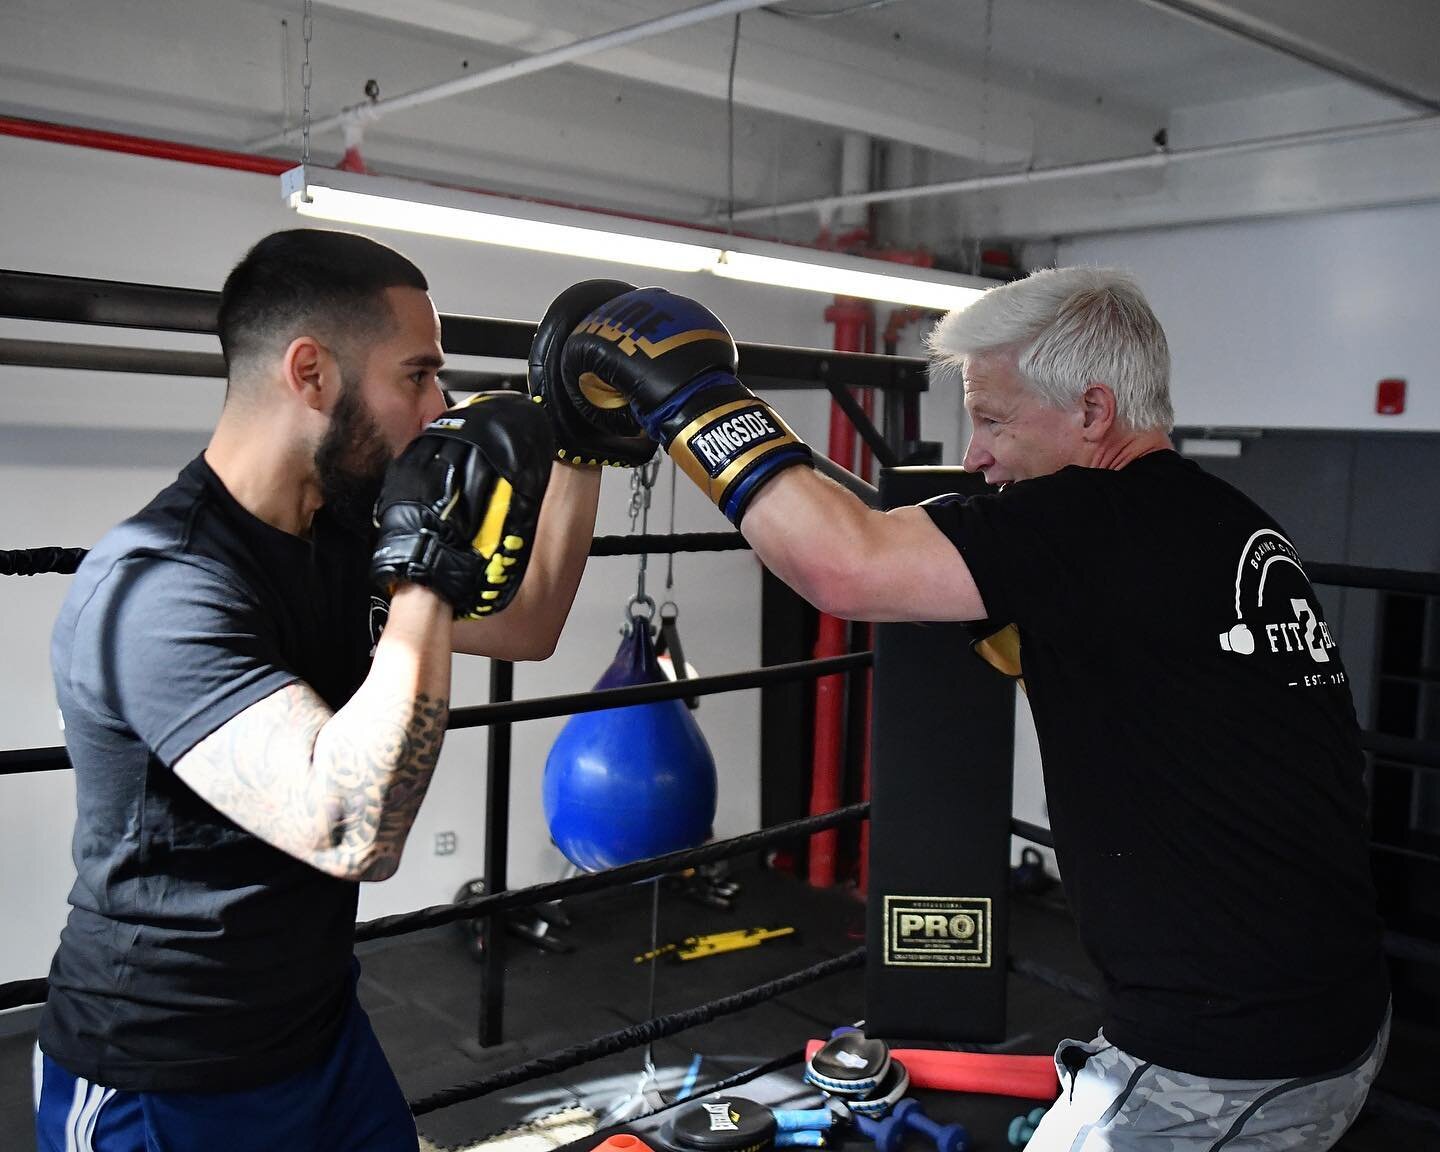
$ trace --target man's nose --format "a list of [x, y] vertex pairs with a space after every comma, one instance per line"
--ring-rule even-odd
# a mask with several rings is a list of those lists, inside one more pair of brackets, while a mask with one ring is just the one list
[[429, 396], [429, 401], [424, 407], [422, 414], [423, 418], [421, 422], [422, 429], [446, 410], [445, 396], [438, 384]]
[[961, 466], [968, 472], [982, 472], [988, 467], [994, 464], [994, 459], [990, 452], [979, 443], [978, 437], [972, 436], [967, 446]]

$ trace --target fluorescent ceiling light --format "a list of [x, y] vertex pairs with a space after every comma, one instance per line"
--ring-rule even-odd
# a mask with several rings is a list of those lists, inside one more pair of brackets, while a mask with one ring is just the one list
[[822, 251], [589, 212], [399, 180], [301, 166], [282, 175], [282, 190], [291, 207], [303, 215], [343, 223], [397, 230], [679, 272], [703, 272], [756, 283], [946, 310], [967, 304], [992, 285], [990, 281]]
[[[939, 310], [949, 310], [970, 303], [984, 290], [967, 284], [950, 283], [853, 267], [841, 267], [834, 263], [811, 262], [793, 257], [782, 258], [726, 249], [718, 262], [707, 270], [722, 277], [818, 292], [892, 302]], [[862, 261], [885, 268], [877, 261]]]
[[695, 272], [714, 264], [721, 254], [718, 249], [440, 205], [354, 192], [311, 184], [308, 198], [292, 197], [292, 205], [300, 214], [324, 219], [573, 256], [678, 271]]

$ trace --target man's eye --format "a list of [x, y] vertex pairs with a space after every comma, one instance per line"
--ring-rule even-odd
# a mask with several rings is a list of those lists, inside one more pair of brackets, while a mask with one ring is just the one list
[[431, 375], [428, 370], [420, 370], [409, 375], [409, 379], [418, 386], [424, 386], [429, 382]]

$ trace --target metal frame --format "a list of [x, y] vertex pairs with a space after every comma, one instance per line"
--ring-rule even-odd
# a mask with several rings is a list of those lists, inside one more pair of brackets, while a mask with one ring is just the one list
[[[17, 319], [207, 334], [215, 334], [219, 292], [0, 269], [0, 316]], [[916, 393], [928, 390], [928, 363], [923, 359], [753, 343], [739, 343], [740, 370], [754, 387], [766, 389], [873, 387], [887, 392]], [[537, 326], [531, 322], [442, 313], [442, 343], [452, 354], [526, 360]], [[117, 364], [112, 367], [125, 371], [152, 371]], [[30, 355], [42, 354], [32, 347]]]

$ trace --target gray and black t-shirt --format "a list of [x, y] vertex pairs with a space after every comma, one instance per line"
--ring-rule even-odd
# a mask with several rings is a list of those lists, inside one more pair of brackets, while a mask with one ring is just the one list
[[925, 508], [966, 559], [993, 622], [1018, 625], [1024, 678], [1039, 738], [1057, 854], [1083, 942], [1106, 979], [1105, 1037], [1143, 1059], [1195, 1074], [1242, 1078], [1298, 1077], [1337, 1069], [1364, 1050], [1380, 1026], [1389, 991], [1368, 854], [1362, 753], [1345, 667], [1297, 553], [1278, 525], [1244, 495], [1171, 451], [1158, 451], [1115, 471], [1072, 467], [983, 496], [942, 498]]
[[39, 1031], [42, 1050], [77, 1076], [120, 1090], [238, 1090], [284, 1077], [317, 1059], [334, 1043], [346, 1004], [358, 886], [326, 875], [250, 835], [191, 791], [170, 769], [190, 748], [240, 712], [292, 681], [305, 681], [334, 709], [347, 702], [368, 672], [376, 623], [367, 581], [370, 543], [318, 514], [309, 540], [289, 535], [259, 520], [238, 504], [200, 456], [142, 511], [108, 533], [80, 566], [53, 631], [51, 663], [77, 789], [72, 908], [51, 968], [49, 997]]

